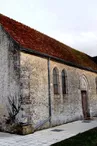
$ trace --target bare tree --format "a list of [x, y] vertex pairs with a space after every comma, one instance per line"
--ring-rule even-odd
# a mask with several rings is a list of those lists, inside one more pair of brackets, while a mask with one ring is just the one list
[[22, 102], [21, 95], [20, 97], [14, 96], [13, 97], [12, 96], [8, 97], [8, 99], [9, 105], [7, 106], [8, 110], [9, 117], [8, 118], [6, 122], [9, 123], [15, 123], [16, 121], [16, 117], [20, 110]]

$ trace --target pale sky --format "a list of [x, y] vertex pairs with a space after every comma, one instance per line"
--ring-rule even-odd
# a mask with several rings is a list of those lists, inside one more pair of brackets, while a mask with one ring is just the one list
[[97, 0], [0, 0], [0, 13], [1, 13], [12, 18], [25, 24], [58, 40], [76, 49], [86, 53], [92, 56], [97, 56]]

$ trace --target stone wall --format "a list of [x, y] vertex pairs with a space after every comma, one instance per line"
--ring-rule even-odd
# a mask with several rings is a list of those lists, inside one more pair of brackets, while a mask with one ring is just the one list
[[0, 27], [0, 127], [1, 125], [2, 124], [5, 117], [5, 116], [9, 115], [7, 113], [6, 105], [8, 92], [8, 49], [9, 43], [8, 39], [1, 26]]
[[[88, 103], [91, 116], [96, 116], [97, 114], [97, 105], [96, 107], [97, 101], [97, 96], [95, 80], [97, 74], [92, 72], [87, 71], [72, 67], [68, 66], [64, 64], [58, 63], [54, 61], [50, 61], [50, 74], [51, 82], [50, 80], [51, 92], [51, 103], [52, 119], [51, 117], [52, 126], [58, 125], [72, 121], [82, 119], [83, 117], [82, 107], [81, 94], [81, 79], [84, 75], [87, 80], [87, 86], [88, 86], [87, 90], [88, 96]], [[26, 113], [29, 117], [28, 120], [34, 127], [38, 124], [39, 124], [49, 117], [48, 95], [48, 80], [47, 59], [46, 59], [32, 55], [21, 53], [21, 84], [22, 84], [21, 88], [22, 94], [24, 101], [24, 105]], [[56, 66], [59, 72], [59, 95], [54, 95], [53, 90], [53, 68]], [[64, 68], [66, 72], [66, 87], [67, 87], [65, 95], [62, 95], [62, 86], [61, 73]], [[49, 125], [47, 124], [43, 127], [48, 127]]]
[[[16, 98], [16, 102], [15, 100], [16, 105], [18, 105], [18, 100], [21, 94], [22, 99], [22, 103], [21, 107], [23, 108], [22, 114], [24, 114], [27, 120], [26, 123], [30, 124], [35, 128], [40, 125], [49, 118], [49, 108], [48, 85], [48, 60], [45, 58], [39, 57], [34, 55], [30, 55], [19, 51], [19, 47], [10, 37], [3, 29], [0, 25], [0, 68], [1, 66], [0, 73], [0, 128], [7, 130], [6, 124], [6, 120], [9, 116], [9, 109], [11, 109], [8, 99], [8, 97], [11, 99]], [[88, 106], [90, 113], [91, 117], [93, 116], [97, 116], [97, 89], [95, 80], [97, 76], [97, 74], [92, 72], [87, 71], [65, 65], [51, 60], [50, 63], [50, 73], [51, 101], [51, 111], [52, 115], [51, 122], [52, 126], [58, 125], [72, 121], [82, 119], [83, 117], [82, 106], [81, 91], [84, 87], [86, 91], [87, 89], [88, 99]], [[57, 67], [59, 74], [59, 94], [54, 94], [53, 85], [53, 71], [54, 67]], [[66, 76], [66, 94], [62, 95], [62, 78], [61, 74], [63, 69], [65, 70]], [[49, 126], [49, 120], [46, 124], [41, 127], [42, 128], [50, 127]], [[22, 115], [18, 114], [17, 119], [20, 120]]]
[[[28, 123], [33, 125], [34, 128], [44, 122], [49, 116], [48, 99], [48, 75], [47, 64], [47, 60], [43, 58], [41, 58], [36, 56], [23, 53], [21, 53], [21, 94], [23, 98], [23, 105], [24, 111], [25, 111], [28, 118]], [[48, 125], [48, 121], [45, 125], [46, 128]]]
[[0, 28], [0, 129], [5, 130], [7, 130], [6, 121], [9, 117], [9, 109], [11, 110], [12, 108], [9, 103], [9, 102], [8, 98], [12, 99], [11, 100], [16, 97], [17, 98], [16, 103], [17, 104], [18, 99], [20, 92], [19, 82], [20, 74], [19, 69], [20, 71], [19, 63], [20, 61], [19, 56], [19, 50], [17, 45], [10, 37], [5, 31], [2, 27], [1, 25]]
[[[22, 106], [21, 104], [22, 109], [21, 114], [19, 113], [17, 117], [17, 120], [21, 121], [22, 114], [23, 116], [24, 114], [23, 121], [26, 116], [26, 122], [29, 126], [30, 124], [35, 128], [43, 123], [48, 119], [49, 115], [49, 106], [48, 83], [48, 60], [45, 58], [40, 57], [21, 52], [20, 54], [19, 48], [20, 49], [18, 44], [6, 33], [2, 27], [1, 25], [0, 28], [0, 68], [1, 66], [0, 73], [0, 129], [7, 130], [8, 127], [6, 125], [6, 119], [8, 119], [9, 115], [9, 109], [11, 109], [8, 99], [9, 97], [12, 101], [14, 97], [16, 106], [18, 106], [19, 99], [21, 94], [22, 100]], [[90, 113], [91, 117], [93, 116], [97, 116], [97, 89], [95, 80], [97, 76], [97, 74], [92, 72], [87, 71], [76, 68], [50, 60], [50, 76], [51, 98], [51, 114], [52, 112], [51, 122], [52, 126], [58, 125], [72, 121], [82, 119], [83, 117], [82, 106], [81, 91], [84, 87], [86, 91], [87, 89], [88, 99], [88, 106]], [[54, 94], [53, 85], [53, 71], [54, 67], [57, 67], [59, 75], [59, 94]], [[63, 69], [65, 70], [66, 76], [66, 94], [62, 95], [62, 78], [61, 74]], [[49, 127], [49, 120], [47, 123], [40, 128], [43, 128]]]
[[[12, 98], [16, 97], [16, 105], [18, 105], [18, 100], [21, 94], [22, 100], [22, 105], [23, 111], [21, 111], [25, 116], [27, 120], [26, 123], [31, 124], [34, 128], [40, 125], [49, 118], [49, 108], [48, 85], [48, 60], [45, 58], [39, 57], [34, 55], [30, 55], [19, 51], [19, 47], [10, 37], [3, 29], [0, 25], [0, 67], [1, 65], [0, 74], [0, 125], [3, 129], [7, 126], [3, 124], [9, 116], [8, 110], [10, 107], [8, 99], [9, 96], [12, 100]], [[82, 86], [84, 86], [84, 80], [82, 80], [82, 77], [84, 77], [86, 81], [87, 86], [86, 88], [88, 95], [88, 103], [91, 117], [92, 116], [97, 116], [97, 95], [95, 79], [96, 79], [97, 75], [96, 73], [91, 72], [68, 66], [51, 60], [50, 63], [50, 73], [51, 101], [51, 111], [52, 115], [51, 122], [52, 126], [58, 125], [72, 121], [82, 119], [83, 117], [82, 107], [81, 94]], [[59, 74], [59, 94], [55, 95], [53, 91], [53, 71], [54, 67], [57, 67]], [[66, 74], [66, 93], [64, 96], [62, 93], [62, 80], [61, 73], [63, 69], [65, 70]], [[43, 128], [49, 127], [49, 122], [47, 122], [44, 126], [40, 127]], [[16, 118], [18, 119], [21, 118], [21, 115]]]
[[[51, 87], [52, 111], [52, 123], [53, 125], [57, 125], [68, 122], [75, 120], [78, 120], [83, 118], [82, 106], [81, 95], [81, 80], [80, 80], [83, 75], [86, 77], [88, 83], [88, 87], [87, 91], [88, 95], [88, 103], [90, 111], [91, 116], [93, 116], [97, 115], [97, 106], [96, 108], [97, 101], [97, 97], [96, 88], [95, 79], [97, 76], [97, 74], [87, 71], [72, 67], [52, 61], [51, 62]], [[55, 68], [56, 66], [59, 71], [59, 82], [60, 94], [58, 95], [54, 95], [53, 90], [53, 70], [54, 66]], [[66, 82], [67, 92], [64, 96], [62, 93], [62, 86], [61, 73], [64, 68], [66, 72]], [[58, 98], [58, 103], [57, 101]]]

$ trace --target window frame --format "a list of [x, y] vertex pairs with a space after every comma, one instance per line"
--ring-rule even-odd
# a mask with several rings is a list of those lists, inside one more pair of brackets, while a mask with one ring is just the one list
[[61, 73], [62, 86], [62, 93], [64, 96], [67, 92], [66, 81], [66, 71], [63, 69]]
[[97, 93], [97, 77], [95, 78], [96, 88], [96, 95]]
[[53, 90], [54, 94], [59, 94], [59, 73], [57, 68], [55, 67], [53, 70]]

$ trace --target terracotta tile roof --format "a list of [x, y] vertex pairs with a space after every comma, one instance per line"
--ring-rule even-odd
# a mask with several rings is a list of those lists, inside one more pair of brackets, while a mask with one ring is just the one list
[[64, 60], [67, 61], [71, 62], [75, 64], [80, 65], [84, 67], [90, 68], [94, 70], [97, 70], [97, 65], [91, 59], [91, 57], [85, 54], [70, 47], [56, 40], [33, 29], [12, 19], [9, 18], [1, 14], [0, 15], [0, 23], [4, 28], [16, 42], [18, 42], [22, 47], [27, 48], [38, 51], [39, 52], [47, 54]]

